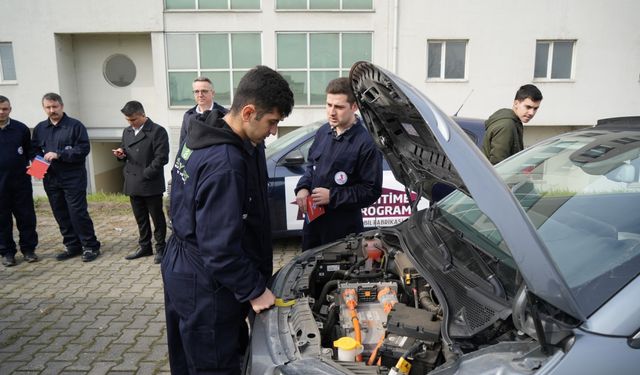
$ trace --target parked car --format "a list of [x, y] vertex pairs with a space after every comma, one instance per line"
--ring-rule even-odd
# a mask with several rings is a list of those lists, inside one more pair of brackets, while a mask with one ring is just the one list
[[[317, 130], [325, 121], [317, 121], [292, 131], [269, 144], [266, 148], [267, 168], [269, 175], [268, 198], [269, 202], [272, 233], [274, 238], [301, 236], [304, 217], [295, 202], [294, 189], [308, 164], [307, 159], [309, 150]], [[372, 205], [362, 210], [365, 227], [370, 228], [392, 226], [410, 217], [413, 201], [417, 200], [418, 194], [412, 193], [410, 201], [405, 191], [405, 187], [395, 179], [386, 159], [383, 163], [383, 189], [381, 197]], [[481, 147], [484, 130], [484, 120], [471, 118], [453, 117], [477, 147]], [[434, 199], [439, 200], [454, 189], [446, 184], [436, 184], [434, 194]], [[422, 209], [428, 207], [428, 200], [422, 199], [417, 202], [417, 208]], [[169, 213], [169, 198], [165, 202], [165, 210]], [[171, 181], [169, 181], [167, 191], [170, 196]]]
[[[269, 176], [269, 186], [268, 197], [270, 206], [272, 231], [274, 238], [301, 235], [304, 217], [295, 202], [295, 196], [294, 189], [308, 164], [307, 159], [309, 150], [317, 130], [325, 121], [318, 121], [297, 129], [277, 139], [266, 147], [266, 157]], [[418, 197], [417, 193], [407, 196], [404, 185], [395, 179], [386, 159], [383, 163], [383, 188], [381, 197], [372, 205], [362, 210], [365, 227], [372, 228], [378, 227], [391, 226], [407, 219], [410, 215], [412, 210], [411, 205]], [[472, 142], [481, 147], [484, 130], [484, 120], [471, 118], [453, 117], [454, 121], [460, 125]], [[444, 184], [437, 184], [435, 188], [435, 198], [439, 200], [454, 189]], [[420, 200], [417, 207], [421, 209], [428, 207], [427, 200]]]
[[458, 187], [453, 193], [394, 227], [378, 229], [306, 251], [279, 270], [270, 287], [278, 299], [274, 308], [256, 315], [244, 369], [247, 374], [489, 374], [637, 374], [640, 367], [640, 186], [640, 117], [634, 121], [615, 119], [600, 122], [597, 126], [550, 138], [492, 167], [462, 129], [410, 84], [373, 64], [361, 62], [352, 67], [350, 77], [364, 120], [399, 182], [428, 197], [436, 181]]

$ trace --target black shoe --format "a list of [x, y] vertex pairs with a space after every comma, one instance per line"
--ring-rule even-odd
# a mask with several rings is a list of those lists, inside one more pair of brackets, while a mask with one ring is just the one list
[[99, 249], [85, 249], [82, 255], [82, 261], [85, 262], [90, 262], [96, 259], [100, 254], [100, 253]]
[[156, 264], [160, 264], [162, 262], [163, 256], [163, 252], [156, 252], [156, 254], [154, 258], [154, 263]]
[[23, 256], [24, 260], [29, 263], [37, 262], [39, 259], [35, 253], [33, 252], [26, 252], [28, 253], [24, 253]]
[[2, 264], [7, 267], [15, 266], [16, 264], [15, 256], [13, 255], [6, 255], [3, 257]]
[[139, 258], [153, 255], [153, 253], [151, 249], [138, 249], [136, 252], [125, 257], [126, 260], [132, 260], [137, 259]]
[[80, 255], [80, 252], [78, 251], [71, 251], [68, 249], [66, 249], [66, 250], [56, 255], [56, 259], [59, 261], [63, 261]]

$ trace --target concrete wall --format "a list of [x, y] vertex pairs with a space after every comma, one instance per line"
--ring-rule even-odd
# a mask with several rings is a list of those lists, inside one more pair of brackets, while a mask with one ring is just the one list
[[[510, 107], [516, 90], [521, 84], [534, 83], [541, 89], [545, 98], [538, 114], [530, 124], [560, 126], [594, 125], [598, 118], [637, 114], [640, 107], [640, 28], [636, 27], [637, 16], [640, 12], [640, 2], [633, 0], [594, 1], [574, 0], [542, 0], [535, 2], [490, 0], [480, 1], [451, 0], [401, 1], [398, 70], [399, 75], [419, 88], [448, 113], [454, 113], [471, 90], [475, 90], [459, 115], [485, 118], [498, 108]], [[468, 39], [468, 81], [454, 83], [426, 81], [426, 39], [449, 39]], [[574, 62], [574, 79], [567, 82], [557, 82], [533, 80], [536, 39], [576, 39]]]

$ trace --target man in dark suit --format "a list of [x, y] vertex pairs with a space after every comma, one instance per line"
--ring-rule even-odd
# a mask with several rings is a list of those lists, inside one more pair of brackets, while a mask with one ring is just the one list
[[120, 148], [113, 150], [114, 156], [126, 163], [123, 171], [124, 177], [124, 194], [129, 195], [132, 208], [139, 230], [139, 249], [124, 258], [130, 260], [152, 255], [150, 216], [154, 226], [153, 236], [155, 240], [156, 250], [155, 263], [160, 264], [164, 253], [166, 233], [166, 221], [163, 209], [162, 199], [165, 188], [165, 183], [163, 167], [168, 163], [169, 145], [168, 136], [165, 129], [148, 118], [141, 103], [137, 101], [128, 101], [121, 110], [130, 126], [124, 129]]

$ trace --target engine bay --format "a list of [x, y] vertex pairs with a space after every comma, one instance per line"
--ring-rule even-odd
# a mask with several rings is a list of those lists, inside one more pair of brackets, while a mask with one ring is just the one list
[[[434, 285], [434, 279], [425, 279], [424, 270], [416, 269], [415, 260], [402, 249], [396, 237], [390, 233], [369, 232], [359, 236], [350, 237], [339, 243], [302, 255], [286, 270], [287, 277], [277, 277], [281, 283], [283, 300], [296, 302], [289, 308], [279, 308], [281, 328], [293, 338], [296, 353], [289, 353], [289, 359], [324, 358], [334, 361], [344, 367], [357, 370], [358, 373], [416, 374], [441, 373], [433, 370], [448, 363], [453, 363], [456, 358], [502, 343], [501, 351], [507, 344], [509, 355], [500, 360], [513, 363], [513, 359], [523, 355], [523, 350], [535, 352], [539, 347], [535, 339], [515, 327], [511, 318], [511, 309], [507, 307], [494, 313], [490, 304], [484, 313], [492, 318], [475, 325], [466, 318], [467, 309], [478, 309], [476, 301], [470, 302], [469, 294], [459, 285]], [[459, 289], [458, 293], [468, 295], [458, 303], [453, 299], [447, 302], [448, 294], [441, 291]], [[449, 328], [470, 326], [471, 328], [449, 330], [450, 338], [445, 333], [445, 322], [450, 322]], [[446, 295], [445, 302], [438, 299], [438, 295]], [[458, 275], [453, 280], [457, 281], [463, 278]]]

